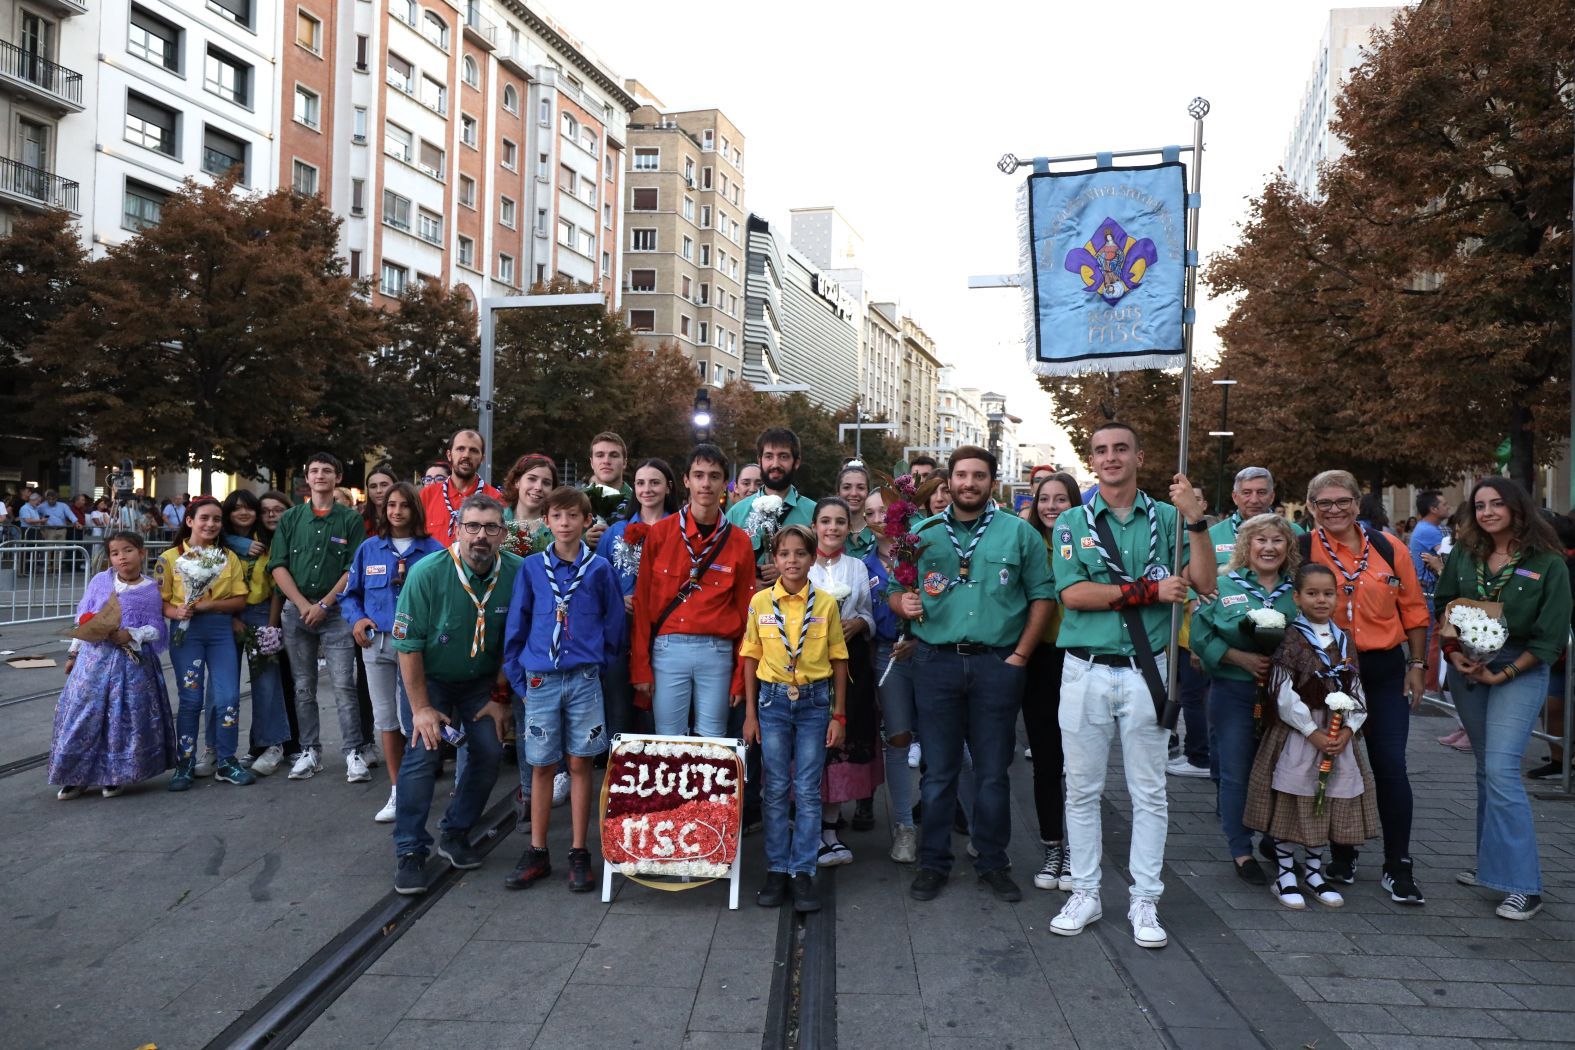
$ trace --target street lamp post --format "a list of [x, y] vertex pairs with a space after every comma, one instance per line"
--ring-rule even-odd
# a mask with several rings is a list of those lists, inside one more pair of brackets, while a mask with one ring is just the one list
[[709, 440], [712, 421], [711, 406], [708, 387], [700, 387], [695, 395], [692, 420], [697, 443]]
[[1231, 379], [1218, 379], [1213, 381], [1213, 385], [1221, 388], [1221, 423], [1219, 431], [1210, 431], [1210, 437], [1219, 437], [1219, 470], [1216, 491], [1216, 509], [1223, 512], [1226, 477], [1227, 443], [1233, 436], [1233, 432], [1228, 429], [1228, 397], [1230, 388], [1238, 383]]

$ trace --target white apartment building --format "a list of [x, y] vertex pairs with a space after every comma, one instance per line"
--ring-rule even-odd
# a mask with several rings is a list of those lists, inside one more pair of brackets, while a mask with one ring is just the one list
[[997, 457], [998, 477], [1003, 483], [1016, 483], [1020, 472], [1019, 445], [1017, 439], [1017, 428], [1023, 420], [1007, 411], [1005, 395], [994, 392], [985, 392], [979, 396], [980, 407], [986, 419], [986, 447]]
[[1351, 71], [1362, 62], [1362, 47], [1368, 44], [1375, 30], [1387, 27], [1402, 8], [1396, 5], [1331, 9], [1312, 74], [1308, 82], [1285, 156], [1284, 167], [1288, 177], [1300, 193], [1311, 198], [1318, 194], [1319, 166], [1338, 160], [1344, 153], [1343, 144], [1330, 128], [1336, 101]]
[[0, 233], [8, 232], [13, 215], [59, 207], [79, 216], [91, 200], [91, 165], [84, 171], [82, 160], [91, 155], [95, 119], [93, 114], [95, 70], [91, 58], [97, 46], [97, 28], [102, 13], [83, 0], [0, 0], [0, 128]]
[[939, 459], [961, 445], [985, 446], [988, 438], [987, 420], [980, 402], [980, 392], [975, 388], [961, 387], [953, 365], [945, 365], [941, 368], [938, 389], [937, 427], [936, 447]]

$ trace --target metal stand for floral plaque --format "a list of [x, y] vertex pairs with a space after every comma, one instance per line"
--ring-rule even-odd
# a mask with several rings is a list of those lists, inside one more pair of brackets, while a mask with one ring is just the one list
[[744, 744], [739, 739], [619, 734], [613, 738], [601, 795], [601, 840], [604, 860], [602, 902], [611, 902], [614, 872], [650, 888], [673, 891], [695, 888], [721, 878], [729, 879], [729, 909], [738, 909], [740, 870], [738, 850], [741, 837], [745, 775]]

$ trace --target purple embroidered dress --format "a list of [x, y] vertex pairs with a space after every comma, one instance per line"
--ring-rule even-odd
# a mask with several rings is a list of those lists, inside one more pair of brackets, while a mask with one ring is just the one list
[[119, 594], [123, 624], [140, 650], [134, 655], [111, 643], [74, 643], [76, 662], [58, 702], [54, 722], [48, 783], [59, 786], [123, 786], [153, 777], [173, 767], [176, 759], [174, 723], [158, 654], [169, 645], [159, 587], [149, 577], [130, 585], [118, 580], [112, 569], [94, 576], [77, 611], [78, 618], [101, 609], [112, 594]]

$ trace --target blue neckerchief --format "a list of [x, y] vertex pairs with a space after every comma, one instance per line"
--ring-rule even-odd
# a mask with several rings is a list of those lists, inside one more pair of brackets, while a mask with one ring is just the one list
[[554, 559], [562, 563], [551, 546], [541, 555], [554, 602], [554, 624], [550, 652], [554, 668], [559, 667], [562, 637], [566, 627], [569, 604], [581, 583], [590, 564], [591, 556], [589, 549], [582, 540], [576, 562], [570, 563], [573, 576], [566, 593], [561, 593], [554, 571]]

